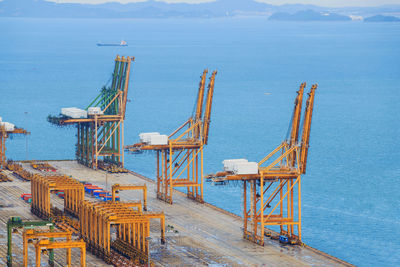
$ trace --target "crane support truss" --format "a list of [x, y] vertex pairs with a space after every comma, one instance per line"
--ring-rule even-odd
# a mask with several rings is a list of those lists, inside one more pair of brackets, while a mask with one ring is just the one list
[[300, 141], [298, 140], [301, 117], [301, 109], [303, 94], [305, 83], [303, 83], [297, 93], [294, 111], [292, 116], [290, 137], [258, 163], [258, 174], [235, 174], [231, 172], [221, 172], [209, 177], [215, 182], [226, 183], [230, 181], [243, 181], [243, 200], [244, 234], [244, 238], [260, 245], [264, 245], [264, 236], [271, 234], [265, 227], [274, 225], [280, 227], [280, 234], [287, 237], [291, 244], [301, 243], [301, 175], [305, 173], [309, 143], [311, 122], [313, 110], [315, 91], [318, 85], [313, 85], [308, 96], [304, 113], [302, 132], [302, 136]]
[[[118, 202], [109, 202], [95, 203], [84, 200], [81, 204], [80, 213], [81, 233], [89, 248], [97, 255], [104, 259], [107, 263], [111, 263], [111, 248], [127, 255], [133, 260], [137, 260], [141, 263], [148, 263], [148, 257], [150, 229], [150, 219], [155, 218], [161, 220], [161, 241], [165, 243], [165, 217], [163, 213], [143, 213], [133, 210]], [[117, 228], [116, 239], [111, 241], [111, 227]]]
[[131, 63], [134, 59], [134, 57], [117, 56], [115, 60], [115, 65], [111, 80], [112, 80], [110, 87], [103, 87], [100, 94], [90, 103], [86, 110], [92, 107], [100, 107], [102, 114], [89, 114], [87, 118], [76, 119], [64, 117], [49, 117], [47, 121], [61, 126], [66, 125], [76, 125], [77, 131], [76, 157], [78, 162], [90, 168], [97, 169], [100, 160], [123, 167], [124, 163], [124, 155], [123, 151], [124, 143], [124, 123], [129, 82]]
[[173, 189], [179, 187], [187, 187], [187, 197], [203, 203], [203, 150], [205, 145], [207, 145], [211, 118], [211, 111], [214, 92], [214, 84], [217, 71], [213, 71], [209, 82], [205, 103], [203, 104], [207, 74], [209, 70], [204, 70], [199, 86], [197, 99], [195, 107], [195, 114], [171, 134], [168, 137], [168, 144], [164, 145], [151, 145], [144, 143], [139, 143], [127, 146], [124, 148], [131, 152], [150, 150], [156, 151], [157, 198], [171, 204], [173, 203]]
[[6, 147], [5, 143], [8, 137], [12, 135], [18, 134], [27, 135], [31, 133], [29, 131], [28, 133], [25, 129], [19, 128], [15, 128], [15, 129], [11, 131], [7, 131], [4, 126], [0, 125], [0, 170], [3, 169], [5, 169], [7, 165], [6, 158]]
[[56, 214], [53, 214], [51, 207], [50, 199], [51, 191], [58, 190], [64, 190], [65, 194], [64, 201], [64, 208], [66, 212], [72, 215], [77, 217], [79, 212], [79, 207], [80, 203], [84, 198], [84, 188], [83, 184], [74, 179], [67, 176], [43, 176], [36, 174], [31, 181], [31, 185], [32, 203], [31, 210], [33, 213], [41, 218], [46, 219], [52, 218]]

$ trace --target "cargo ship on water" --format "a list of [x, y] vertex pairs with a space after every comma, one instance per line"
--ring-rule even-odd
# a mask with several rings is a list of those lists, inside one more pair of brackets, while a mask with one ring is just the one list
[[123, 40], [119, 43], [97, 43], [97, 46], [128, 46], [127, 42]]

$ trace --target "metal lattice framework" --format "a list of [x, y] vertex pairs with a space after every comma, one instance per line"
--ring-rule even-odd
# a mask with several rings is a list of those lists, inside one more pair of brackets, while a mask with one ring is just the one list
[[6, 148], [5, 143], [7, 139], [9, 136], [19, 134], [26, 135], [31, 134], [25, 130], [26, 129], [18, 128], [13, 128], [15, 129], [11, 131], [7, 131], [5, 127], [1, 125], [0, 126], [0, 169], [4, 169], [7, 165], [6, 158]]
[[312, 118], [315, 92], [317, 85], [313, 85], [308, 95], [304, 114], [301, 139], [299, 141], [299, 133], [301, 117], [303, 94], [306, 85], [304, 82], [297, 93], [294, 110], [291, 122], [290, 133], [290, 137], [258, 163], [258, 174], [235, 174], [231, 172], [221, 172], [210, 176], [209, 178], [218, 183], [223, 184], [233, 181], [239, 181], [243, 182], [244, 208], [243, 212], [244, 222], [244, 238], [264, 246], [264, 236], [271, 233], [264, 227], [274, 225], [280, 226], [280, 235], [286, 237], [291, 244], [301, 243], [301, 175], [305, 174], [309, 144], [311, 122]]
[[[41, 242], [39, 241], [43, 239], [52, 242], [54, 241], [54, 238], [65, 238], [66, 241], [71, 241], [72, 239], [72, 233], [67, 231], [44, 230], [26, 229], [25, 229], [23, 233], [23, 267], [27, 267], [28, 265], [28, 245], [29, 241], [35, 240], [39, 240], [36, 242]], [[67, 247], [66, 258], [66, 260], [67, 266], [71, 266], [71, 248]], [[40, 258], [39, 260], [36, 264], [36, 266], [40, 266]], [[54, 266], [54, 262], [48, 264], [51, 266]]]
[[207, 145], [211, 118], [211, 110], [214, 91], [214, 84], [217, 71], [213, 71], [209, 83], [205, 103], [203, 104], [206, 80], [208, 70], [204, 70], [200, 81], [197, 99], [195, 106], [195, 113], [181, 126], [168, 136], [168, 144], [164, 145], [151, 145], [144, 143], [139, 143], [124, 147], [129, 151], [133, 152], [151, 150], [156, 151], [156, 156], [157, 164], [156, 168], [157, 176], [157, 197], [166, 202], [172, 204], [173, 188], [180, 187], [187, 187], [187, 196], [202, 203], [203, 201], [203, 150], [205, 145]]
[[100, 94], [89, 104], [86, 110], [92, 107], [101, 107], [101, 114], [88, 115], [88, 118], [75, 119], [64, 117], [53, 117], [49, 116], [48, 121], [59, 126], [75, 124], [77, 127], [77, 133], [76, 156], [78, 162], [91, 168], [98, 169], [98, 163], [101, 158], [106, 162], [123, 167], [124, 163], [124, 123], [130, 75], [131, 63], [134, 59], [134, 57], [117, 56], [115, 60], [115, 65], [111, 80], [111, 87], [103, 87]]
[[80, 203], [84, 198], [84, 188], [83, 184], [74, 179], [67, 176], [43, 176], [35, 174], [31, 181], [31, 186], [32, 202], [31, 211], [38, 216], [44, 219], [48, 219], [53, 217], [51, 206], [50, 197], [52, 191], [59, 190], [64, 190], [65, 194], [64, 201], [64, 207], [65, 211], [75, 216], [78, 216]]
[[[80, 223], [81, 233], [88, 246], [94, 253], [102, 258], [107, 262], [110, 262], [111, 248], [127, 255], [132, 259], [138, 260], [142, 263], [146, 263], [150, 260], [148, 258], [150, 227], [150, 219], [160, 219], [161, 223], [161, 242], [165, 243], [165, 215], [162, 213], [144, 213], [133, 210], [122, 203], [116, 202], [96, 202], [82, 201], [80, 209]], [[111, 234], [111, 228], [114, 226], [117, 230], [116, 239], [112, 241]]]

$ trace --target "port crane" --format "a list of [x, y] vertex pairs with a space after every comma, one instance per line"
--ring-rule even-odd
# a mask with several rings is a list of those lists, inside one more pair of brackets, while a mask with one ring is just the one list
[[211, 118], [211, 112], [214, 89], [215, 79], [217, 71], [213, 71], [209, 80], [208, 89], [205, 98], [206, 81], [208, 70], [204, 70], [201, 79], [195, 104], [195, 111], [189, 119], [168, 136], [157, 133], [145, 133], [141, 134], [141, 141], [133, 145], [129, 145], [124, 148], [128, 151], [137, 152], [149, 150], [156, 151], [157, 195], [158, 198], [170, 204], [173, 204], [173, 189], [179, 187], [186, 187], [188, 197], [197, 201], [203, 204], [203, 150], [208, 141]]
[[302, 125], [302, 130], [300, 139], [300, 131], [303, 94], [306, 84], [302, 83], [295, 99], [294, 109], [289, 129], [290, 133], [284, 141], [274, 150], [259, 162], [248, 162], [242, 159], [224, 161], [224, 171], [206, 177], [218, 184], [225, 184], [231, 181], [239, 181], [243, 183], [243, 196], [244, 238], [260, 245], [264, 245], [264, 236], [272, 233], [264, 227], [275, 225], [280, 227], [280, 241], [286, 243], [301, 244], [301, 175], [306, 174], [306, 168], [310, 136], [311, 123], [313, 112], [315, 92], [318, 84], [312, 86], [307, 98]]
[[75, 108], [70, 108], [62, 109], [61, 115], [57, 116], [48, 116], [48, 122], [59, 126], [76, 125], [77, 131], [76, 158], [78, 162], [88, 167], [95, 169], [102, 166], [108, 167], [104, 164], [99, 164], [101, 156], [104, 162], [101, 162], [123, 167], [124, 163], [124, 124], [130, 74], [131, 64], [134, 60], [134, 57], [116, 56], [114, 70], [110, 79], [111, 83], [109, 87], [104, 86], [101, 90], [100, 94], [83, 110]]
[[5, 142], [9, 136], [20, 134], [23, 135], [28, 135], [31, 133], [24, 129], [15, 127], [13, 124], [6, 122], [2, 122], [0, 117], [0, 169], [4, 169], [7, 165], [6, 160], [6, 153], [5, 155], [6, 149]]
[[143, 210], [146, 211], [147, 211], [147, 188], [146, 184], [142, 185], [137, 185], [129, 184], [125, 185], [117, 184], [113, 184], [112, 187], [112, 202], [115, 202], [116, 200], [116, 194], [123, 190], [142, 190], [143, 196]]

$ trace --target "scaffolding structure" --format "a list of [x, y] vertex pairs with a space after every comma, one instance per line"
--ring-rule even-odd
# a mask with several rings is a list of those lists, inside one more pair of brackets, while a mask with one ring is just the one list
[[207, 145], [211, 118], [211, 110], [214, 91], [214, 84], [217, 71], [213, 71], [209, 81], [207, 95], [204, 103], [205, 86], [208, 70], [204, 70], [199, 86], [197, 98], [195, 105], [195, 113], [183, 124], [171, 134], [168, 137], [168, 142], [164, 144], [150, 144], [145, 142], [141, 142], [133, 145], [125, 146], [126, 150], [133, 152], [151, 150], [156, 152], [157, 197], [162, 200], [170, 204], [173, 204], [173, 189], [177, 187], [186, 187], [188, 197], [197, 201], [203, 204], [203, 150], [205, 145]]
[[31, 133], [25, 130], [26, 129], [18, 128], [15, 127], [15, 128], [11, 130], [6, 129], [6, 127], [5, 126], [1, 124], [1, 120], [0, 123], [0, 170], [3, 169], [5, 169], [7, 165], [6, 156], [6, 147], [5, 143], [8, 137], [12, 135], [22, 134], [23, 135], [27, 135]]
[[213, 181], [220, 184], [225, 184], [231, 181], [238, 181], [243, 182], [243, 196], [244, 238], [260, 245], [264, 245], [264, 236], [272, 233], [265, 227], [274, 225], [280, 227], [280, 241], [293, 244], [301, 244], [301, 175], [306, 173], [306, 167], [314, 102], [314, 97], [317, 86], [316, 84], [312, 86], [307, 98], [302, 125], [302, 131], [301, 138], [299, 141], [303, 94], [306, 84], [302, 83], [295, 99], [295, 104], [290, 127], [290, 134], [285, 141], [258, 163], [258, 171], [252, 174], [240, 174], [229, 171], [220, 172], [208, 177]]
[[[76, 158], [79, 163], [96, 170], [101, 159], [107, 163], [123, 167], [124, 163], [124, 123], [128, 91], [131, 63], [134, 59], [134, 57], [117, 56], [115, 60], [115, 67], [111, 79], [111, 85], [108, 87], [104, 86], [101, 90], [100, 94], [89, 104], [85, 110], [89, 111], [87, 118], [72, 118], [65, 116], [49, 116], [48, 121], [59, 126], [70, 125], [76, 125], [77, 130]], [[99, 112], [91, 113], [90, 108], [100, 108]]]

